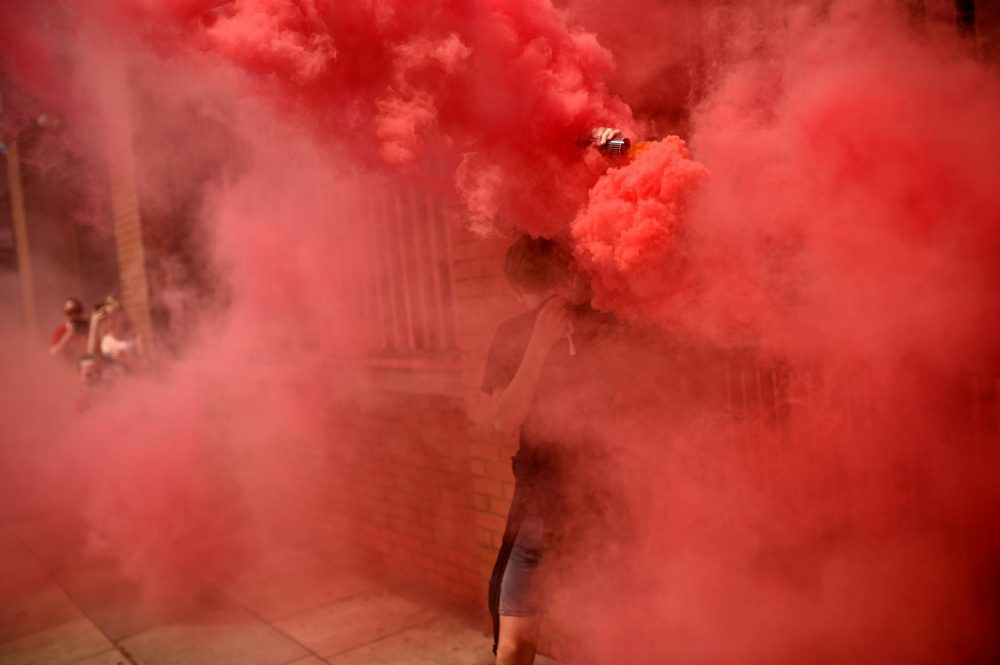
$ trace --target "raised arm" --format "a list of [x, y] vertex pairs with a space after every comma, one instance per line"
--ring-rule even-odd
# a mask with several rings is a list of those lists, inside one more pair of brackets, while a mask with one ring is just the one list
[[103, 321], [107, 318], [104, 308], [96, 308], [93, 313], [90, 320], [90, 327], [88, 336], [87, 353], [93, 355], [100, 359], [100, 334]]
[[542, 307], [536, 319], [529, 343], [516, 373], [507, 387], [493, 391], [493, 427], [504, 436], [512, 436], [525, 420], [533, 402], [546, 358], [554, 343], [567, 333], [568, 319], [565, 301], [560, 298], [553, 298]]

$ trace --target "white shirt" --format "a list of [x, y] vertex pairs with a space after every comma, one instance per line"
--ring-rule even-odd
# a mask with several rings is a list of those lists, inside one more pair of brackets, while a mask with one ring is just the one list
[[135, 344], [135, 340], [122, 340], [115, 337], [112, 334], [108, 333], [101, 338], [100, 349], [103, 356], [116, 360], [133, 350]]

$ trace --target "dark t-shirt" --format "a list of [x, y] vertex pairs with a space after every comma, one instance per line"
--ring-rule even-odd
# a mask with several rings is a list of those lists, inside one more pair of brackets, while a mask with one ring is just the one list
[[[512, 460], [519, 493], [526, 502], [528, 512], [548, 514], [557, 511], [566, 484], [572, 481], [573, 459], [593, 449], [598, 437], [595, 419], [600, 417], [614, 400], [617, 388], [614, 381], [608, 379], [621, 331], [613, 317], [599, 313], [587, 306], [569, 307], [570, 320], [573, 325], [572, 344], [568, 338], [559, 339], [553, 346], [544, 363], [533, 403], [521, 428], [518, 452]], [[483, 391], [491, 394], [508, 386], [516, 374], [526, 351], [540, 307], [512, 318], [499, 325], [487, 359], [482, 386]]]

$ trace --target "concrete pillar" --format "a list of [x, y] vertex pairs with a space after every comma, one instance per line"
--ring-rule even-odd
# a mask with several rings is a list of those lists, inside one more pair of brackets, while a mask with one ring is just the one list
[[16, 138], [7, 143], [5, 154], [7, 163], [7, 168], [18, 269], [22, 315], [22, 322], [28, 333], [34, 336], [38, 331], [38, 323], [35, 298], [34, 277], [31, 256], [21, 174], [18, 142]]
[[108, 173], [113, 224], [122, 302], [138, 332], [142, 335], [147, 351], [155, 353], [155, 341], [150, 312], [145, 250], [141, 216], [136, 181], [135, 159], [132, 141], [131, 105], [124, 67], [120, 67], [114, 76], [108, 76], [103, 98], [106, 106], [108, 120], [105, 132], [105, 157]]

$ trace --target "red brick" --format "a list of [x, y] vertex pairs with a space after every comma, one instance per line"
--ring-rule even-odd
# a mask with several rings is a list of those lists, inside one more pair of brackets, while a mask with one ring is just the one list
[[500, 447], [497, 445], [472, 444], [470, 447], [470, 453], [472, 458], [479, 459], [497, 461], [501, 460]]
[[505, 496], [503, 483], [495, 480], [478, 478], [473, 478], [472, 485], [474, 492], [479, 493], [498, 498], [502, 498]]
[[484, 512], [488, 512], [490, 509], [490, 505], [491, 497], [488, 495], [477, 493], [473, 495], [473, 505], [476, 510]]
[[489, 503], [489, 512], [504, 517], [507, 515], [510, 505], [510, 500], [506, 498], [502, 499], [490, 498]]
[[503, 480], [509, 482], [513, 477], [512, 464], [508, 461], [501, 461], [499, 462], [484, 462], [485, 473], [486, 477]]
[[447, 554], [447, 560], [459, 567], [469, 571], [474, 571], [478, 570], [478, 563], [475, 557], [467, 553], [451, 550]]
[[489, 529], [495, 533], [502, 532], [505, 526], [505, 520], [503, 516], [487, 513], [477, 513], [474, 522], [477, 526]]

